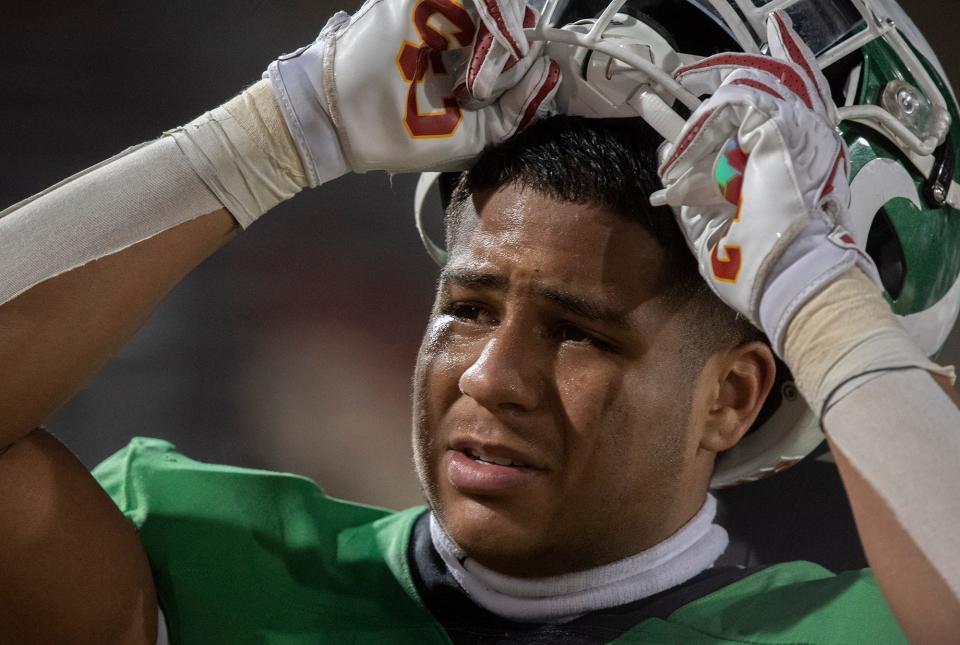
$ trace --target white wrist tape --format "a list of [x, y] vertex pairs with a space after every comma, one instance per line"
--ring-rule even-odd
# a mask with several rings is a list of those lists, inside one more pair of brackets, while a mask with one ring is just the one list
[[145, 240], [182, 223], [225, 206], [244, 228], [271, 207], [295, 194], [308, 184], [306, 174], [267, 80], [261, 81], [225, 104], [159, 140], [133, 147], [1, 212], [0, 219], [0, 304], [41, 282]]
[[843, 395], [852, 391], [848, 384], [865, 382], [864, 376], [894, 370], [917, 368], [954, 378], [953, 369], [937, 365], [924, 356], [892, 313], [876, 285], [858, 268], [852, 268], [804, 305], [789, 324], [784, 343], [784, 359], [792, 371], [799, 389], [813, 409], [820, 416]]
[[294, 196], [310, 183], [293, 140], [290, 135], [268, 80], [261, 80], [224, 105], [204, 114], [190, 123], [167, 133], [173, 137], [197, 174], [230, 212], [242, 227], [246, 228], [270, 208]]
[[956, 512], [956, 500], [960, 498], [960, 432], [960, 411], [929, 374], [954, 378], [954, 371], [931, 362], [912, 341], [881, 296], [879, 289], [859, 268], [853, 268], [803, 306], [788, 327], [783, 353], [802, 394], [821, 417], [825, 432], [855, 468], [888, 505], [906, 532], [946, 581], [954, 593], [960, 598], [960, 553], [955, 546], [960, 520]]
[[37, 284], [102, 257], [115, 253], [182, 223], [223, 207], [198, 178], [171, 138], [165, 138], [131, 148], [3, 211], [0, 215], [0, 305]]
[[856, 470], [884, 500], [906, 532], [940, 574], [956, 597], [960, 599], [960, 551], [957, 547], [957, 537], [960, 533], [960, 515], [957, 511], [957, 501], [960, 497], [960, 411], [928, 373], [912, 369], [885, 373], [865, 383], [834, 403], [823, 419], [824, 428], [836, 447], [846, 456]]

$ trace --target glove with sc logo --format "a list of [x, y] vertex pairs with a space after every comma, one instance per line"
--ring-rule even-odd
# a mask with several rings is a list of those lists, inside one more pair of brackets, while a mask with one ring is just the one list
[[388, 171], [455, 170], [464, 168], [485, 146], [507, 139], [547, 109], [560, 81], [559, 67], [527, 42], [522, 29], [535, 25], [536, 11], [512, 0], [468, 0], [462, 5], [454, 0], [368, 0], [353, 17], [339, 12], [328, 23], [314, 43], [272, 63], [266, 73], [313, 186], [349, 171], [384, 170]]
[[659, 170], [665, 187], [658, 199], [677, 208], [679, 222], [699, 262], [701, 274], [723, 301], [744, 315], [767, 334], [775, 350], [781, 353], [784, 333], [795, 313], [811, 298], [856, 265], [879, 284], [873, 262], [849, 232], [847, 222], [850, 197], [848, 151], [837, 127], [839, 119], [827, 82], [810, 51], [791, 26], [788, 15], [775, 11], [766, 23], [770, 56], [728, 53], [714, 56], [677, 70], [676, 78], [696, 95], [711, 95], [690, 118]]

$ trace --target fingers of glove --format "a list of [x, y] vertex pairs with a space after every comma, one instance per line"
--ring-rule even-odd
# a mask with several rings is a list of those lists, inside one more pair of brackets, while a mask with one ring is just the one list
[[823, 205], [824, 199], [835, 193], [838, 199], [844, 199], [843, 195], [848, 189], [845, 175], [837, 171], [845, 169], [844, 144], [834, 129], [818, 116], [808, 111], [784, 109], [775, 117], [748, 132], [742, 129], [738, 135], [738, 140], [749, 158], [744, 179], [744, 193], [752, 199], [758, 195], [763, 196], [760, 203], [776, 203], [778, 190], [768, 190], [775, 182], [770, 179], [780, 175], [786, 176], [782, 189], [798, 195], [803, 205], [799, 212], [806, 212]]
[[764, 120], [779, 112], [782, 101], [773, 93], [758, 89], [751, 84], [727, 83], [718, 89], [716, 93], [696, 110], [683, 129], [669, 156], [660, 168], [660, 175], [666, 184], [677, 180], [678, 175], [686, 172], [690, 165], [696, 163], [705, 156], [710, 156], [711, 162], [729, 138], [739, 131], [748, 131]]
[[828, 82], [817, 62], [814, 54], [793, 28], [791, 19], [783, 10], [771, 12], [767, 19], [767, 36], [771, 56], [795, 64], [809, 80], [819, 99], [820, 104], [824, 107], [824, 113], [836, 123], [837, 119], [836, 107], [833, 102]]
[[824, 109], [818, 90], [814, 82], [794, 63], [767, 56], [752, 54], [725, 53], [710, 57], [691, 65], [679, 68], [675, 74], [676, 79], [686, 88], [697, 96], [712, 95], [730, 79], [731, 75], [742, 70], [750, 70], [764, 74], [766, 78], [776, 78], [780, 86], [785, 88], [798, 97], [809, 110]]
[[701, 271], [712, 265], [711, 259], [723, 242], [725, 236], [729, 231], [736, 214], [736, 209], [728, 205], [719, 205], [714, 207], [700, 208], [685, 207], [681, 209], [678, 221], [691, 249], [700, 261]]
[[[722, 86], [694, 114], [688, 122], [670, 156], [661, 168], [661, 176], [667, 183], [678, 173], [684, 173], [689, 164], [706, 155], [715, 156], [735, 131], [746, 154], [751, 152], [752, 140], [750, 133], [770, 119], [780, 119], [786, 146], [801, 158], [815, 151], [822, 151], [825, 146], [831, 163], [836, 155], [835, 140], [839, 139], [834, 129], [823, 116], [807, 109], [801, 98], [792, 93], [776, 76], [754, 69], [740, 68], [730, 74]], [[831, 139], [830, 145], [818, 145], [821, 139]]]
[[500, 142], [526, 127], [544, 113], [548, 112], [561, 80], [560, 67], [556, 62], [546, 57], [541, 57], [534, 62], [525, 76], [513, 87], [504, 93], [498, 102], [488, 108], [494, 116], [494, 122], [490, 124], [492, 142]]
[[691, 167], [718, 150], [720, 145], [736, 131], [736, 123], [726, 115], [727, 109], [723, 106], [713, 107], [703, 104], [688, 121], [674, 145], [670, 154], [660, 167], [658, 173], [668, 191], [675, 184], [681, 181]]
[[[472, 99], [482, 102], [495, 98], [514, 85], [522, 78], [533, 61], [530, 56], [519, 58], [509, 49], [496, 39], [485, 22], [481, 22], [477, 29], [477, 33], [464, 80], [465, 89]], [[531, 7], [525, 7], [523, 24], [524, 28], [536, 26], [537, 14]]]
[[702, 207], [723, 205], [727, 203], [725, 196], [718, 184], [715, 171], [715, 160], [709, 156], [704, 156], [689, 165], [683, 172], [671, 178], [662, 194], [663, 203], [676, 208], [682, 206]]
[[[827, 180], [818, 199], [819, 204], [836, 218], [841, 214], [845, 214], [850, 205], [851, 197], [849, 185], [849, 155], [845, 145], [841, 145], [831, 169]], [[846, 225], [846, 222], [839, 222]]]
[[496, 41], [518, 58], [522, 58], [528, 53], [529, 45], [523, 31], [523, 20], [525, 11], [525, 0], [475, 0], [475, 5], [481, 20]]

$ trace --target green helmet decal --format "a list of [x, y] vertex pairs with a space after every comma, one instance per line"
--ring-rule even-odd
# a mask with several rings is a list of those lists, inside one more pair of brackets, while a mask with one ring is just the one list
[[[883, 277], [888, 299], [895, 313], [901, 316], [911, 316], [942, 305], [956, 317], [955, 290], [960, 274], [960, 212], [946, 204], [938, 205], [924, 191], [927, 179], [892, 142], [863, 125], [845, 122], [841, 127], [850, 149], [852, 168], [852, 224], [874, 258]], [[884, 40], [876, 40], [863, 48], [863, 68], [858, 103], [879, 105], [882, 93], [891, 81], [916, 82], [904, 63]], [[953, 121], [949, 140], [960, 141], [960, 115], [948, 89], [934, 66], [917, 51], [918, 57], [947, 100]], [[938, 350], [946, 335], [941, 328], [937, 336], [939, 343], [929, 340], [924, 344], [932, 353]], [[941, 311], [941, 326], [953, 324], [945, 318]], [[948, 139], [946, 151], [956, 155]]]

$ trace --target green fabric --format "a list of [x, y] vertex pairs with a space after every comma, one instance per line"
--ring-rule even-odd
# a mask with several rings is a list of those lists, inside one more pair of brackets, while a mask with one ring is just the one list
[[[345, 643], [440, 644], [451, 642], [420, 601], [410, 574], [406, 553], [413, 525], [423, 507], [397, 513], [329, 498], [311, 480], [295, 475], [200, 463], [181, 456], [169, 442], [138, 437], [92, 472], [123, 513], [137, 526], [151, 565], [173, 645]], [[748, 577], [681, 608], [666, 620], [652, 619], [642, 622], [614, 643], [904, 643], [904, 639], [869, 572], [852, 572], [836, 577], [817, 565], [799, 562], [775, 566]]]
[[674, 612], [667, 621], [650, 620], [634, 629], [618, 642], [628, 643], [748, 643], [781, 644], [819, 643], [844, 644], [867, 643], [874, 645], [907, 643], [906, 639], [892, 615], [869, 570], [855, 571], [835, 575], [818, 565], [807, 562], [790, 562], [771, 567], [691, 603]]

